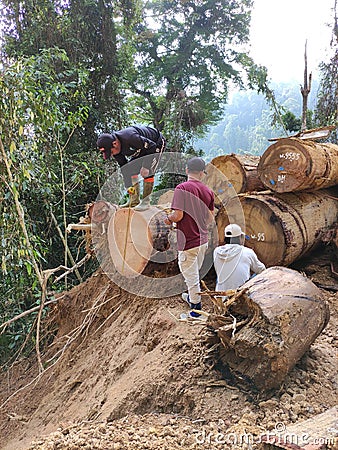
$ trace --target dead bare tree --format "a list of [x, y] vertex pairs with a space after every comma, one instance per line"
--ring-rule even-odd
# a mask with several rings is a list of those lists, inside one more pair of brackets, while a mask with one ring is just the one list
[[307, 129], [307, 112], [308, 96], [311, 90], [312, 77], [312, 73], [310, 73], [308, 78], [307, 61], [307, 42], [306, 40], [305, 44], [304, 63], [305, 61], [304, 72], [304, 86], [301, 86], [301, 93], [303, 98], [302, 111], [302, 120], [301, 131], [303, 131]]

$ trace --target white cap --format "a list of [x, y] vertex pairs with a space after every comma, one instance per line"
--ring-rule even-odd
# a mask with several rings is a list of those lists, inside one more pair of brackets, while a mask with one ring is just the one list
[[244, 235], [246, 234], [242, 231], [240, 226], [236, 224], [230, 224], [226, 226], [224, 232], [225, 230], [225, 237], [238, 237], [242, 235]]

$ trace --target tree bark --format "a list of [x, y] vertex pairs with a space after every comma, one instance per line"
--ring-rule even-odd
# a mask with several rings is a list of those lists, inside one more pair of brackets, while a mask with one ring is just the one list
[[[311, 281], [296, 271], [285, 267], [271, 267], [247, 282], [242, 286], [244, 293], [236, 298], [235, 302], [228, 300], [229, 307], [225, 314], [209, 316], [208, 324], [216, 333], [222, 345], [219, 352], [219, 358], [233, 373], [253, 383], [258, 389], [266, 391], [280, 387], [289, 372], [308, 349], [327, 324], [329, 319], [329, 308], [327, 303], [323, 301], [321, 292]], [[226, 324], [227, 318], [232, 327]]]
[[294, 138], [281, 139], [269, 146], [262, 156], [258, 165], [258, 173], [262, 182], [267, 188], [279, 193], [307, 190], [316, 190], [332, 186], [338, 184], [338, 145], [329, 143], [318, 143], [313, 141]]
[[227, 209], [220, 209], [216, 217], [219, 239], [222, 245], [224, 241], [224, 227], [230, 223], [238, 223], [246, 233], [246, 245], [254, 250], [261, 261], [267, 266], [279, 265], [286, 266], [308, 253], [320, 243], [322, 237], [329, 228], [337, 222], [338, 212], [338, 201], [332, 194], [333, 190], [319, 190], [321, 191], [266, 195], [261, 194], [244, 196], [240, 198], [241, 209], [238, 205], [238, 199], [231, 200], [227, 205]]

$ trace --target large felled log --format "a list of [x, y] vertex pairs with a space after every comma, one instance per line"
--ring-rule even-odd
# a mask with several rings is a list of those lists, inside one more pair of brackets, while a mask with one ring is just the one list
[[221, 315], [213, 315], [208, 318], [208, 323], [215, 331], [222, 344], [219, 354], [220, 361], [231, 369], [233, 373], [251, 381], [258, 389], [267, 390], [279, 387], [288, 373], [307, 350], [326, 325], [329, 318], [329, 309], [327, 303], [323, 301], [321, 292], [311, 281], [296, 271], [285, 267], [271, 267], [247, 282], [242, 287], [245, 293], [237, 297], [235, 301], [228, 299], [226, 313]]
[[278, 193], [308, 190], [315, 190], [333, 186], [338, 184], [338, 145], [327, 143], [319, 143], [307, 140], [303, 140], [295, 138], [285, 138], [279, 140], [273, 144], [265, 151], [260, 160], [258, 166], [258, 173], [262, 183], [268, 188]]
[[108, 242], [110, 255], [115, 267], [120, 274], [126, 277], [135, 277], [142, 273], [152, 256], [157, 252], [165, 252], [169, 247], [169, 235], [170, 227], [164, 223], [165, 213], [159, 208], [153, 206], [145, 211], [136, 211], [131, 208], [126, 208], [118, 209], [109, 221], [108, 230]]
[[253, 155], [240, 155], [232, 153], [228, 155], [221, 155], [212, 159], [207, 168], [207, 175], [204, 181], [215, 193], [220, 200], [223, 200], [232, 189], [237, 193], [246, 192], [258, 191], [266, 189], [258, 175], [257, 168], [260, 157]]
[[241, 208], [238, 208], [238, 199], [233, 199], [234, 207], [232, 201], [228, 202], [227, 209], [221, 209], [216, 216], [216, 220], [220, 242], [224, 241], [224, 227], [232, 221], [244, 227], [247, 239], [245, 244], [254, 250], [259, 258], [266, 266], [279, 265], [286, 266], [308, 253], [319, 244], [324, 233], [337, 221], [338, 213], [338, 200], [333, 197], [331, 190], [323, 190], [310, 193], [306, 192], [268, 195], [248, 195], [240, 198]]

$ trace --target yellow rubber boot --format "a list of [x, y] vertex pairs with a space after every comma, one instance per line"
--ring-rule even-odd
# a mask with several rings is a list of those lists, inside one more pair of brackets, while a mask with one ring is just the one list
[[131, 194], [129, 194], [129, 199], [123, 204], [119, 206], [122, 208], [133, 207], [137, 206], [140, 202], [140, 189], [138, 181], [135, 182], [132, 178], [132, 187], [134, 188], [134, 192]]

